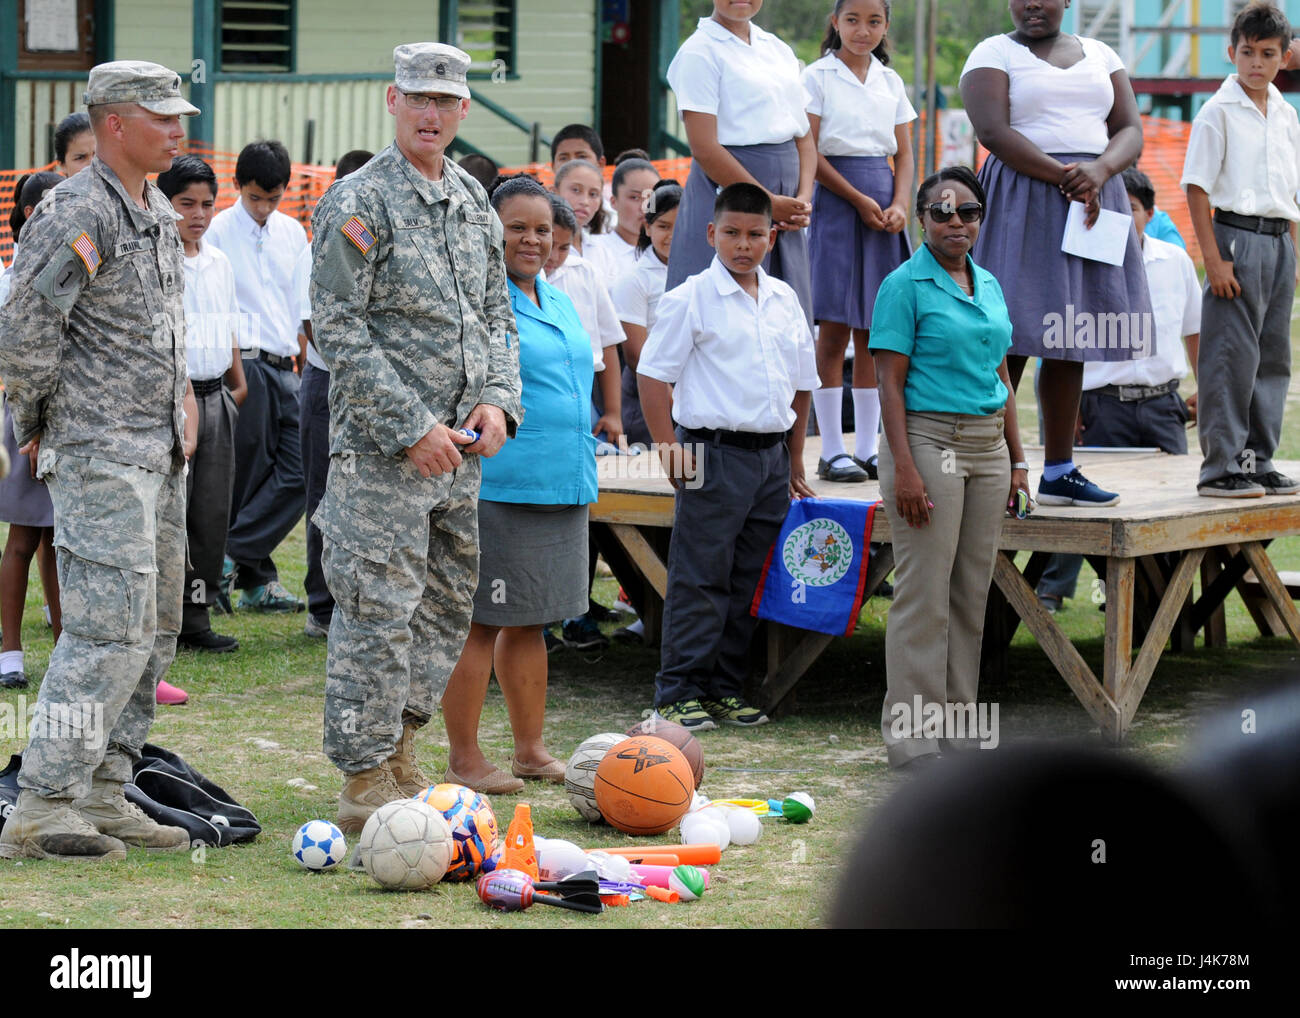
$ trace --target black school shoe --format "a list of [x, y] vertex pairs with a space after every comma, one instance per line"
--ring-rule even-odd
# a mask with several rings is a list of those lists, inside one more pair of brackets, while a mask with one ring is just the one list
[[1197, 487], [1197, 494], [1206, 497], [1229, 498], [1254, 498], [1263, 497], [1266, 492], [1264, 486], [1253, 479], [1242, 474], [1229, 474], [1211, 481], [1199, 483]]
[[868, 479], [868, 472], [858, 465], [851, 456], [846, 453], [842, 453], [835, 456], [829, 461], [823, 458], [819, 460], [817, 471], [818, 477], [827, 481], [849, 483], [862, 482]]
[[1300, 483], [1287, 476], [1275, 470], [1267, 472], [1247, 475], [1249, 480], [1261, 486], [1267, 495], [1285, 495], [1300, 492]]
[[854, 463], [866, 472], [870, 480], [878, 480], [878, 454], [874, 454], [866, 460], [853, 457]]
[[13, 671], [0, 674], [0, 688], [11, 689], [28, 689], [29, 679], [24, 671]]
[[210, 629], [193, 633], [181, 634], [176, 638], [178, 646], [187, 649], [211, 653], [229, 653], [238, 650], [239, 644], [237, 638], [216, 633]]

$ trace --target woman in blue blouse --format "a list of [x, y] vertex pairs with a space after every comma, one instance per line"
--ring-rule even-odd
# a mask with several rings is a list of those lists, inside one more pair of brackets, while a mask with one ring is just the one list
[[[479, 506], [479, 577], [470, 632], [441, 702], [449, 743], [449, 762], [445, 780], [491, 794], [519, 792], [526, 777], [563, 782], [565, 765], [551, 756], [542, 741], [548, 670], [542, 626], [556, 619], [580, 615], [587, 609], [587, 505], [598, 499], [594, 439], [589, 425], [589, 396], [594, 376], [590, 341], [569, 298], [540, 277], [551, 250], [553, 218], [549, 194], [533, 178], [522, 175], [497, 181], [490, 198], [504, 229], [504, 258], [518, 334], [524, 415], [516, 435], [494, 458], [484, 460]], [[494, 669], [506, 700], [514, 741], [510, 775], [489, 761], [478, 745], [478, 725], [489, 679]]]
[[874, 308], [869, 344], [876, 366], [885, 436], [879, 459], [882, 505], [889, 519], [895, 560], [895, 591], [886, 633], [887, 688], [881, 722], [891, 767], [922, 766], [939, 759], [941, 734], [945, 748], [962, 748], [953, 731], [938, 733], [925, 723], [936, 705], [975, 703], [985, 608], [1005, 511], [1028, 499], [1028, 481], [1005, 357], [1013, 331], [1001, 290], [993, 276], [969, 257], [984, 215], [985, 193], [972, 172], [963, 167], [949, 167], [925, 180], [916, 199], [925, 241], [910, 259], [884, 279]]

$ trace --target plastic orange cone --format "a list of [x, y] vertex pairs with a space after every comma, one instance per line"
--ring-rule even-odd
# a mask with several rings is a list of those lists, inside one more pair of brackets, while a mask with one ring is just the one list
[[530, 805], [526, 803], [518, 803], [507, 831], [501, 868], [513, 869], [527, 874], [534, 880], [540, 880], [540, 876], [533, 834]]

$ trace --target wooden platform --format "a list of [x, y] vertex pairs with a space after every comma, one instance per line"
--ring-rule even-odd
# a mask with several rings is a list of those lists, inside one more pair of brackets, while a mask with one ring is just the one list
[[[1262, 633], [1289, 636], [1300, 646], [1300, 614], [1264, 550], [1272, 539], [1300, 533], [1300, 495], [1243, 500], [1207, 499], [1195, 493], [1199, 456], [1171, 456], [1155, 451], [1078, 451], [1075, 459], [1091, 480], [1122, 495], [1120, 504], [1108, 508], [1040, 507], [1027, 520], [1006, 519], [986, 618], [985, 663], [998, 668], [1017, 626], [1023, 621], [1106, 736], [1118, 742], [1130, 724], [1166, 643], [1190, 650], [1196, 632], [1204, 629], [1207, 646], [1227, 643], [1221, 604], [1234, 589], [1240, 593]], [[600, 499], [591, 511], [602, 553], [645, 619], [648, 639], [656, 640], [666, 581], [666, 555], [673, 514], [673, 493], [654, 455], [600, 457]], [[1096, 676], [1034, 594], [1034, 587], [1052, 552], [1085, 554], [1105, 582], [1106, 628], [1104, 671]], [[761, 690], [767, 707], [775, 709], [834, 637], [769, 625], [767, 677]], [[870, 500], [880, 498], [877, 483], [833, 484], [815, 478], [821, 439], [809, 436], [805, 451], [806, 473], [818, 496]], [[892, 553], [886, 548], [873, 562], [867, 589], [873, 590], [892, 568]], [[889, 520], [881, 512], [875, 518], [873, 541], [889, 543]], [[1300, 463], [1277, 461], [1278, 470], [1300, 477]], [[1016, 551], [1032, 552], [1022, 571], [1013, 560]], [[1192, 598], [1192, 583], [1199, 570], [1202, 582], [1200, 597]], [[1041, 464], [1041, 450], [1027, 449], [1031, 463]]]

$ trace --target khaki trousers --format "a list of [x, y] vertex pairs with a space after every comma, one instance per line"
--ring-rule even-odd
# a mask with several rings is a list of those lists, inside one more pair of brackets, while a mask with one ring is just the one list
[[882, 729], [891, 765], [897, 767], [917, 757], [939, 751], [939, 740], [922, 734], [922, 716], [915, 708], [918, 695], [922, 704], [975, 703], [977, 691], [985, 609], [1010, 486], [1010, 464], [1003, 431], [1003, 411], [987, 416], [908, 412], [906, 419], [911, 453], [933, 506], [928, 526], [913, 529], [899, 516], [895, 500], [895, 460], [887, 441], [881, 441], [879, 471], [883, 507], [890, 522], [895, 560], [894, 598], [888, 616], [886, 639], [887, 688], [882, 711]]

